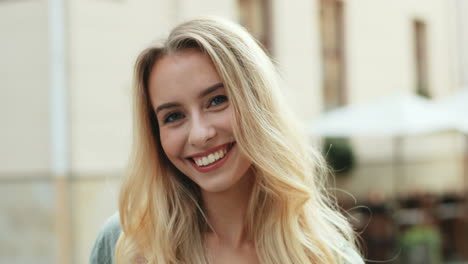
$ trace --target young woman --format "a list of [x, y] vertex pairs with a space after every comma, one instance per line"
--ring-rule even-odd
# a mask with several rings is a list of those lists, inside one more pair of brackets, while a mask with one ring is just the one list
[[119, 214], [108, 222], [97, 241], [91, 257], [91, 263], [149, 263], [266, 263], [270, 264], [297, 263], [331, 264], [338, 263], [364, 263], [354, 245], [354, 234], [349, 224], [334, 206], [323, 187], [326, 167], [321, 157], [310, 149], [294, 115], [290, 114], [283, 101], [277, 81], [277, 74], [271, 61], [251, 36], [238, 25], [219, 19], [197, 19], [181, 24], [174, 29], [164, 43], [149, 48], [142, 52], [136, 62], [134, 95], [135, 131], [133, 151], [129, 173], [123, 184], [120, 195]]

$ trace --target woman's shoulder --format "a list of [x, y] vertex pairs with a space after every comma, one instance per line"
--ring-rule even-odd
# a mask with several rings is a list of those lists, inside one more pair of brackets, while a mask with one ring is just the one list
[[121, 232], [121, 228], [119, 215], [120, 214], [116, 213], [110, 217], [103, 226], [100, 231], [91, 252], [90, 261], [91, 264], [111, 264], [115, 263], [114, 259], [115, 251], [116, 244]]

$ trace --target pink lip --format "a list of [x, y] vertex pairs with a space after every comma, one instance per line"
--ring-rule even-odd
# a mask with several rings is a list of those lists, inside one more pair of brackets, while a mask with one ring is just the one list
[[[200, 167], [196, 165], [193, 159], [189, 159], [189, 161], [194, 168], [198, 171], [204, 173], [206, 173], [215, 170], [223, 165], [229, 157], [232, 150], [235, 146], [235, 142], [226, 154], [224, 157], [211, 164], [207, 166]], [[220, 146], [214, 148], [209, 151], [205, 152], [201, 154], [199, 153], [193, 156], [190, 157], [193, 157], [206, 156], [206, 155], [217, 151], [217, 150], [225, 148], [228, 145], [232, 143], [228, 143], [228, 144], [224, 144]]]

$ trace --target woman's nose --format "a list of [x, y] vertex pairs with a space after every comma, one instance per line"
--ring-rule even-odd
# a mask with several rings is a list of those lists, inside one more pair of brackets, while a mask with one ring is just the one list
[[188, 143], [194, 146], [199, 147], [205, 147], [208, 142], [216, 135], [216, 130], [214, 126], [207, 120], [202, 117], [199, 117], [192, 119], [189, 136], [188, 141]]

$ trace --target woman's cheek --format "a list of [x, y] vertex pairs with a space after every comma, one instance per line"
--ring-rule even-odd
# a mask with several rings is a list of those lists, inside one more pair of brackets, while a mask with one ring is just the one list
[[167, 132], [167, 130], [163, 128], [161, 128], [160, 131], [160, 139], [161, 145], [165, 153], [169, 156], [171, 152], [170, 148], [171, 144], [170, 143], [170, 137], [168, 137], [169, 135]]
[[167, 156], [171, 159], [172, 158], [182, 155], [182, 152], [184, 144], [183, 142], [181, 132], [176, 129], [172, 129], [162, 128], [160, 131], [160, 138], [162, 147]]

